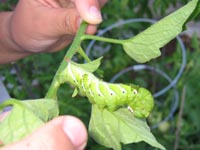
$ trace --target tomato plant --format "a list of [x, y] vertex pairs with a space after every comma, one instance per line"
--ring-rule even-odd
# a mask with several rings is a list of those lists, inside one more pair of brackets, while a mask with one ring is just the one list
[[[135, 88], [127, 95], [124, 103], [118, 104], [117, 100], [111, 97], [109, 103], [105, 100], [110, 96], [106, 93], [111, 90], [116, 96], [120, 93], [115, 92], [118, 90], [123, 88], [120, 84], [116, 90], [116, 84], [111, 84], [104, 82], [100, 82], [100, 79], [93, 78], [92, 73], [98, 69], [101, 63], [100, 59], [94, 60], [90, 60], [83, 49], [81, 47], [82, 42], [86, 40], [95, 40], [117, 44], [122, 46], [122, 50], [132, 59], [139, 63], [144, 63], [160, 56], [161, 55], [160, 48], [165, 45], [173, 39], [181, 32], [185, 29], [186, 23], [198, 15], [200, 11], [200, 2], [197, 0], [193, 0], [173, 13], [162, 19], [134, 37], [127, 39], [116, 39], [84, 34], [88, 23], [83, 22], [75, 38], [64, 57], [56, 73], [45, 97], [43, 98], [32, 100], [20, 101], [14, 98], [9, 99], [0, 105], [1, 110], [8, 106], [14, 106], [11, 112], [0, 125], [0, 137], [5, 145], [19, 140], [46, 122], [59, 115], [59, 109], [57, 101], [59, 101], [58, 91], [61, 85], [69, 83], [76, 87], [72, 96], [78, 95], [77, 94], [88, 97], [92, 105], [91, 116], [89, 126], [89, 133], [98, 143], [107, 147], [117, 150], [121, 150], [121, 143], [125, 144], [136, 143], [143, 141], [154, 147], [165, 149], [165, 147], [160, 144], [153, 135], [145, 119], [148, 115], [144, 117], [137, 117], [141, 115], [134, 115], [134, 110], [141, 108], [138, 113], [141, 113], [141, 110], [145, 111], [151, 103], [149, 98], [145, 101], [138, 101], [134, 108], [125, 108], [130, 102], [128, 95], [132, 92], [138, 93]], [[78, 70], [80, 76], [76, 75], [73, 69], [69, 70], [69, 64], [73, 61], [73, 57], [78, 54], [89, 63], [82, 64], [74, 63]], [[89, 98], [93, 95], [97, 96], [102, 93], [103, 99]], [[87, 74], [94, 79], [95, 83], [90, 83], [91, 80], [87, 79]], [[103, 108], [98, 102], [102, 100], [105, 104]], [[144, 99], [146, 95], [141, 93], [140, 98]], [[17, 122], [18, 126], [16, 126], [9, 121], [13, 121]], [[20, 127], [22, 132], [17, 132], [17, 127]], [[104, 83], [102, 87], [99, 86], [100, 83]], [[118, 106], [114, 109], [108, 109], [116, 106]], [[151, 109], [146, 111], [150, 113]], [[83, 89], [87, 86], [87, 90]], [[136, 101], [139, 97], [135, 97]], [[82, 85], [84, 86], [82, 90]], [[7, 133], [8, 130], [10, 134]]]

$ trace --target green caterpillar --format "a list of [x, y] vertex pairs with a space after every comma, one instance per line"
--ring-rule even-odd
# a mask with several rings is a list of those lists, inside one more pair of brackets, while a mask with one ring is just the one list
[[94, 76], [92, 73], [78, 66], [73, 62], [69, 61], [67, 66], [65, 70], [67, 75], [66, 80], [67, 78], [67, 82], [74, 86], [76, 88], [74, 93], [73, 95], [74, 97], [77, 93], [78, 94], [82, 96], [86, 96], [92, 104], [97, 104], [100, 109], [106, 108], [111, 111], [114, 111], [121, 107], [126, 107], [133, 113], [135, 117], [141, 118], [145, 118], [149, 115], [153, 108], [154, 104], [153, 96], [151, 94], [147, 89], [134, 85], [117, 84], [109, 83], [103, 81]]

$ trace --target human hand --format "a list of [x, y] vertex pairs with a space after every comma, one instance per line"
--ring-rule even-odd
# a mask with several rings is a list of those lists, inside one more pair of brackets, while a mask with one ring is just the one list
[[61, 116], [57, 118], [56, 118], [44, 125], [40, 128], [38, 129], [30, 135], [26, 137], [22, 140], [18, 142], [8, 145], [4, 147], [0, 148], [2, 150], [31, 150], [82, 150], [85, 148], [87, 140], [87, 132], [85, 127], [82, 122], [78, 119], [74, 117], [70, 116]]
[[98, 25], [102, 20], [100, 9], [106, 2], [108, 0], [19, 0], [17, 5], [10, 18], [10, 30], [9, 28], [10, 37], [16, 45], [18, 51], [21, 52], [37, 53], [40, 52], [53, 52], [59, 50], [63, 48], [71, 42], [79, 26], [82, 19], [88, 22], [89, 24], [87, 31], [88, 34], [94, 34], [96, 30], [96, 25]]

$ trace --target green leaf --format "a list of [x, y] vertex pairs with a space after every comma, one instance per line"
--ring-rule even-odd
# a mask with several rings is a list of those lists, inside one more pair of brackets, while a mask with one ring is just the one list
[[58, 108], [57, 103], [53, 100], [48, 99], [31, 100], [21, 101], [14, 99], [10, 99], [1, 104], [0, 107], [0, 111], [2, 111], [5, 107], [10, 106], [12, 106], [12, 110], [0, 124], [0, 139], [4, 144], [5, 145], [15, 142], [23, 138], [31, 133], [50, 119], [58, 115]]
[[26, 109], [30, 110], [38, 117], [44, 122], [46, 122], [54, 118], [54, 117], [58, 116], [59, 112], [58, 105], [56, 100], [48, 99], [39, 99], [35, 100], [29, 100], [19, 101], [23, 103], [26, 108]]
[[87, 62], [91, 62], [91, 60], [90, 59], [81, 47], [81, 45], [78, 50], [78, 52]]
[[72, 64], [81, 68], [87, 71], [92, 73], [92, 72], [96, 71], [99, 67], [101, 63], [101, 59], [104, 57], [99, 57], [99, 58], [84, 64], [80, 64], [73, 62], [71, 62]]
[[124, 41], [122, 44], [125, 51], [129, 56], [135, 60], [140, 63], [144, 63], [148, 61], [161, 55], [160, 51], [159, 49], [165, 45], [173, 39], [180, 33], [182, 32], [184, 28], [186, 23], [191, 19], [198, 14], [199, 14], [200, 8], [200, 1], [198, 0], [193, 0], [183, 7], [176, 11], [170, 15], [162, 19], [144, 31], [134, 37]]
[[145, 120], [142, 120], [134, 117], [127, 109], [123, 108], [118, 110], [114, 112], [111, 112], [105, 109], [104, 110], [100, 110], [97, 105], [93, 105], [92, 108], [92, 113], [90, 122], [89, 127], [89, 132], [96, 142], [107, 147], [112, 148], [115, 150], [121, 150], [121, 143], [125, 144], [136, 143], [143, 141], [155, 147], [160, 149], [165, 150], [165, 149], [162, 145], [158, 143], [153, 135], [150, 130]]

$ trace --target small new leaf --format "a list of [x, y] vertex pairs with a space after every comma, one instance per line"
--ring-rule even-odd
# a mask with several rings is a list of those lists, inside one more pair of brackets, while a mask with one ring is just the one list
[[125, 51], [129, 56], [135, 60], [140, 63], [144, 63], [152, 59], [157, 57], [161, 54], [159, 49], [165, 45], [173, 39], [180, 33], [185, 29], [185, 24], [196, 15], [199, 13], [200, 9], [199, 2], [200, 4], [199, 0], [193, 0], [183, 7], [166, 17], [162, 19], [144, 31], [134, 37], [124, 41], [122, 44]]
[[94, 138], [96, 142], [109, 148], [113, 148], [115, 150], [121, 150], [121, 143], [125, 144], [136, 143], [143, 141], [149, 144], [154, 147], [164, 150], [166, 149], [159, 143], [157, 141], [151, 132], [145, 120], [140, 119], [136, 118], [125, 108], [119, 109], [115, 112], [111, 112], [105, 109], [104, 110], [100, 110], [97, 105], [93, 105], [92, 108], [92, 113], [90, 122], [89, 127], [89, 131], [90, 135]]
[[72, 64], [81, 68], [87, 71], [92, 73], [92, 72], [96, 71], [99, 67], [101, 63], [101, 59], [104, 57], [99, 57], [99, 58], [84, 64], [80, 64], [73, 62], [71, 62]]

